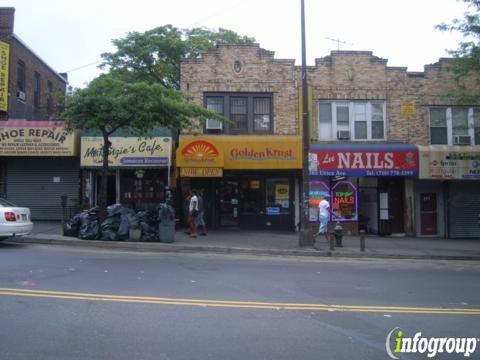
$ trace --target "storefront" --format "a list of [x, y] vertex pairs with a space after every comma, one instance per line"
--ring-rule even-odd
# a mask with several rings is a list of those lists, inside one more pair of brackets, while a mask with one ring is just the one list
[[403, 144], [313, 144], [310, 149], [309, 160], [310, 188], [309, 219], [313, 227], [318, 221], [318, 204], [322, 196], [327, 195], [330, 199], [332, 214], [330, 222], [341, 222], [347, 233], [356, 233], [362, 229], [370, 233], [383, 235], [408, 232], [412, 220], [409, 215], [410, 204], [412, 200], [413, 178], [418, 175], [418, 151], [415, 146]]
[[[113, 137], [109, 139], [112, 144], [109, 155], [109, 166], [107, 204], [121, 203], [136, 210], [141, 210], [155, 208], [159, 203], [164, 201], [164, 189], [171, 184], [171, 170], [172, 137], [130, 137]], [[91, 136], [81, 136], [81, 166], [83, 170], [82, 203], [84, 207], [94, 206], [98, 204], [101, 179], [101, 174], [103, 147], [103, 138]]]
[[301, 148], [301, 138], [297, 136], [230, 136], [226, 135], [210, 136], [187, 136], [181, 135], [176, 156], [176, 164], [179, 170], [182, 199], [186, 198], [190, 189], [195, 189], [203, 192], [207, 225], [211, 227], [237, 227], [243, 229], [269, 229], [294, 231], [298, 222], [298, 179], [302, 165]]
[[30, 208], [32, 220], [61, 220], [63, 212], [60, 199], [62, 194], [66, 194], [68, 199], [68, 211], [78, 209], [80, 191], [79, 180], [80, 176], [79, 165], [79, 137], [77, 133], [70, 133], [64, 130], [64, 122], [15, 120], [9, 120], [1, 123], [0, 128], [0, 193], [13, 203]]
[[416, 231], [419, 236], [436, 236], [454, 238], [480, 238], [479, 218], [480, 214], [480, 148], [471, 146], [437, 146], [419, 146], [419, 156], [420, 164], [419, 179], [415, 185], [415, 193], [416, 203], [415, 207]]

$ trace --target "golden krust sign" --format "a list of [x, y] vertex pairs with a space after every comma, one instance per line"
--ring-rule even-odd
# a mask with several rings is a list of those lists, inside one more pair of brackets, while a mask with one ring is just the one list
[[[198, 136], [182, 135], [180, 138], [179, 147], [176, 154], [176, 164], [180, 169], [181, 176], [190, 177], [210, 177], [224, 175], [218, 169], [298, 169], [302, 169], [302, 147], [301, 136], [231, 136], [227, 135], [205, 136]], [[216, 169], [209, 171], [205, 169]]]
[[9, 44], [4, 42], [0, 41], [0, 111], [8, 111], [8, 92], [9, 70]]
[[[118, 167], [167, 167], [171, 165], [171, 157], [172, 139], [169, 137], [111, 137], [109, 139], [112, 144], [109, 153], [109, 166]], [[103, 138], [99, 137], [81, 137], [81, 167], [101, 167], [103, 163]]]
[[4, 122], [0, 122], [0, 156], [78, 156], [78, 134], [74, 132], [70, 133], [66, 131], [64, 122], [41, 121], [13, 120], [9, 120]]

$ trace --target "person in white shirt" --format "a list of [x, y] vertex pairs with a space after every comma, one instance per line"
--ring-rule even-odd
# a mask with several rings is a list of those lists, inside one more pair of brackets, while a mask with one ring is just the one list
[[199, 213], [198, 202], [197, 192], [194, 190], [190, 190], [189, 211], [188, 222], [190, 229], [190, 237], [192, 237], [196, 238], [197, 236], [197, 231], [196, 220], [198, 216]]
[[330, 205], [327, 199], [327, 196], [323, 196], [320, 201], [318, 206], [319, 210], [319, 229], [317, 234], [315, 235], [319, 235], [324, 234], [327, 241], [329, 241], [328, 226], [331, 211], [330, 210]]

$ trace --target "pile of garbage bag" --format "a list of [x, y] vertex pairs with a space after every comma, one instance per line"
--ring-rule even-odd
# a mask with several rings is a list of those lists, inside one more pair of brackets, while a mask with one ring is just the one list
[[90, 240], [124, 241], [130, 239], [130, 230], [141, 230], [141, 241], [146, 241], [150, 242], [159, 241], [172, 242], [174, 239], [162, 239], [159, 230], [160, 225], [172, 227], [174, 232], [175, 220], [175, 212], [172, 206], [168, 204], [161, 204], [154, 210], [146, 210], [137, 212], [121, 204], [115, 204], [107, 207], [107, 218], [102, 222], [100, 222], [98, 207], [83, 211], [80, 213], [76, 214], [64, 223], [63, 232], [64, 236], [68, 236], [77, 237], [81, 239]]

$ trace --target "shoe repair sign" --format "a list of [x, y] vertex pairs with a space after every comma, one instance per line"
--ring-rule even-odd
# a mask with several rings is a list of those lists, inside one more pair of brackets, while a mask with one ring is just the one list
[[17, 120], [11, 119], [0, 124], [0, 156], [78, 156], [78, 132], [66, 132], [64, 122], [44, 121], [37, 121]]
[[[171, 165], [171, 150], [172, 142], [170, 137], [110, 137], [111, 145], [108, 158], [109, 166], [118, 167], [136, 167], [140, 166], [151, 167], [166, 167]], [[103, 160], [103, 138], [99, 137], [81, 137], [81, 167], [98, 167], [102, 166]]]

